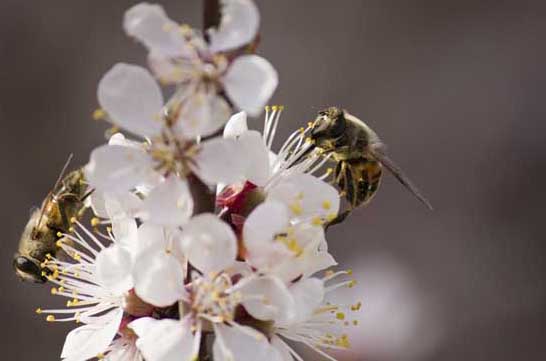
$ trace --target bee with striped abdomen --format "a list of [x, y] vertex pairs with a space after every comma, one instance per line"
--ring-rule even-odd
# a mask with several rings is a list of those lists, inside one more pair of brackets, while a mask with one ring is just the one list
[[41, 266], [48, 256], [55, 256], [58, 249], [56, 242], [65, 234], [70, 232], [73, 219], [79, 216], [85, 209], [84, 200], [90, 193], [84, 181], [83, 169], [74, 170], [63, 177], [64, 168], [53, 189], [43, 201], [41, 208], [33, 211], [20, 239], [18, 250], [13, 259], [13, 266], [17, 275], [23, 280], [38, 283], [43, 283], [47, 280]]
[[385, 147], [375, 132], [361, 120], [342, 109], [335, 107], [330, 107], [318, 113], [317, 117], [311, 124], [310, 136], [315, 148], [320, 149], [324, 155], [330, 155], [336, 163], [334, 174], [334, 183], [345, 197], [349, 204], [349, 208], [328, 224], [330, 225], [342, 222], [353, 209], [369, 202], [376, 193], [381, 181], [383, 166], [387, 169], [418, 199], [430, 209], [433, 208], [428, 201], [394, 162], [385, 154]]

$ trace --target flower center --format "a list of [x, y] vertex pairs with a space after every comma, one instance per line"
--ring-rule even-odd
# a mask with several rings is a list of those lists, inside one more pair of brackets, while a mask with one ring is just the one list
[[149, 152], [153, 159], [156, 160], [157, 164], [155, 168], [157, 171], [166, 175], [173, 173], [178, 175], [185, 176], [191, 173], [191, 165], [194, 163], [193, 158], [197, 152], [198, 146], [192, 141], [181, 140], [171, 134], [171, 132], [164, 131], [160, 137], [152, 142]]
[[237, 292], [231, 294], [230, 289], [232, 285], [231, 280], [227, 274], [221, 274], [210, 278], [204, 277], [196, 279], [192, 282], [192, 287], [193, 295], [191, 305], [192, 310], [196, 317], [201, 317], [215, 323], [230, 321], [234, 318], [235, 309], [240, 301], [240, 296]]

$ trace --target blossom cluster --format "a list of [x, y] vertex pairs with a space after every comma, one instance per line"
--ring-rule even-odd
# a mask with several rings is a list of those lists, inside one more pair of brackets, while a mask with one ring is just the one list
[[[309, 150], [307, 129], [296, 130], [276, 152], [272, 149], [283, 106], [265, 106], [279, 83], [276, 71], [267, 60], [253, 53], [260, 23], [257, 7], [251, 0], [222, 0], [220, 25], [203, 33], [169, 19], [161, 6], [141, 2], [127, 11], [123, 22], [126, 33], [148, 48], [149, 69], [123, 63], [116, 64], [100, 80], [97, 91], [100, 108], [93, 116], [108, 121], [118, 130], [128, 133], [113, 132], [107, 144], [94, 148], [84, 169], [85, 179], [92, 191], [88, 201], [94, 214], [89, 226], [74, 218], [73, 232], [64, 235], [56, 244], [68, 258], [52, 255], [42, 264], [54, 286], [51, 293], [68, 298], [66, 307], [36, 310], [50, 321], [79, 323], [67, 336], [60, 358], [69, 361], [93, 359], [165, 361], [195, 360], [204, 355], [218, 361], [272, 360], [277, 361], [302, 360], [290, 344], [297, 341], [333, 360], [324, 350], [346, 348], [350, 344], [342, 328], [353, 324], [347, 311], [357, 311], [361, 304], [339, 305], [328, 302], [328, 295], [340, 287], [352, 287], [351, 271], [329, 271], [337, 262], [328, 251], [324, 225], [338, 215], [341, 195], [325, 180], [331, 172], [322, 170], [327, 158]], [[195, 193], [196, 183], [211, 191], [216, 202], [204, 212]], [[265, 107], [263, 132], [248, 129], [247, 116], [258, 116]]]

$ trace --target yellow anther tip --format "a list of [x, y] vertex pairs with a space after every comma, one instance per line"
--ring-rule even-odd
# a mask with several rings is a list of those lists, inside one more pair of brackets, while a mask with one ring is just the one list
[[36, 314], [41, 314], [42, 313], [42, 309], [40, 308], [38, 308], [35, 310]]
[[46, 321], [51, 322], [55, 321], [55, 317], [53, 315], [49, 315], [46, 317]]
[[61, 240], [59, 240], [56, 242], [56, 246], [60, 248], [61, 248], [63, 244]]
[[61, 237], [64, 235], [60, 232], [57, 232], [56, 236], [57, 234], [57, 237]]
[[106, 113], [103, 109], [99, 108], [93, 112], [92, 116], [94, 120], [101, 120], [105, 118], [106, 117]]
[[340, 312], [336, 313], [336, 318], [339, 320], [344, 320], [345, 318], [345, 314], [343, 312]]
[[94, 227], [98, 226], [100, 224], [100, 220], [96, 217], [93, 217], [91, 220], [91, 225]]

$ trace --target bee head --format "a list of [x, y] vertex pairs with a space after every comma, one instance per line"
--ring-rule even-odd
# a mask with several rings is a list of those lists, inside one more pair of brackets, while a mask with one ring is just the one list
[[335, 107], [329, 107], [319, 112], [317, 117], [312, 124], [311, 137], [316, 143], [319, 146], [326, 141], [331, 141], [340, 137], [344, 134], [346, 126], [346, 121], [344, 112], [341, 108]]
[[24, 281], [28, 281], [36, 283], [45, 283], [47, 279], [42, 274], [42, 270], [38, 261], [28, 257], [16, 254], [13, 259], [13, 266], [15, 270], [17, 275]]

